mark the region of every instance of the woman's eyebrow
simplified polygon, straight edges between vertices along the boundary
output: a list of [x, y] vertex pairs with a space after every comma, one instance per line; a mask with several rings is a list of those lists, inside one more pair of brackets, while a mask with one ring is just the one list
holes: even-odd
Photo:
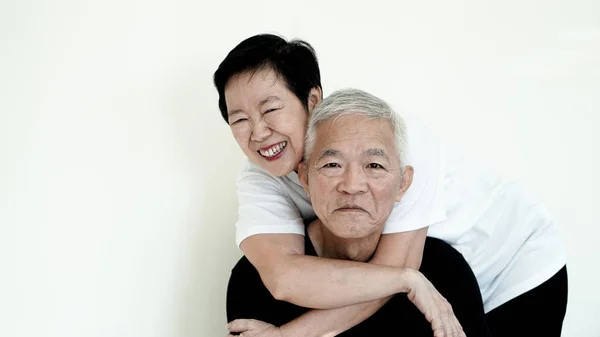
[[259, 106], [260, 107], [267, 103], [276, 101], [280, 101], [282, 100], [278, 97], [273, 95], [271, 95], [260, 101]]
[[237, 110], [229, 111], [228, 112], [228, 116], [231, 116], [238, 113], [242, 113], [243, 111], [240, 109], [235, 109]]

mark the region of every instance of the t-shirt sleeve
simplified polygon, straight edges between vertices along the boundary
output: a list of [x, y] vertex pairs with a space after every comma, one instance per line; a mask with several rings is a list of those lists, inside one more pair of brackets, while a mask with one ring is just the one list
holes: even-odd
[[396, 233], [416, 230], [446, 220], [446, 212], [444, 202], [444, 186], [445, 176], [440, 143], [438, 138], [416, 120], [406, 119], [407, 147], [406, 163], [414, 168], [413, 182], [400, 202], [396, 203], [385, 225], [383, 234]]
[[250, 164], [239, 173], [237, 181], [238, 209], [238, 219], [236, 223], [236, 241], [238, 248], [243, 240], [253, 235], [270, 233], [285, 234], [299, 234], [304, 235], [304, 223], [299, 210], [291, 198], [283, 188], [276, 178]]

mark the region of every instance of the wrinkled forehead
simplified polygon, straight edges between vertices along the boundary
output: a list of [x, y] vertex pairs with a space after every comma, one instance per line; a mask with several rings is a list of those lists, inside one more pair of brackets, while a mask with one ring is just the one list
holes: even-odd
[[373, 119], [357, 114], [348, 114], [323, 121], [316, 125], [316, 129], [314, 147], [311, 156], [311, 160], [317, 160], [325, 155], [328, 156], [336, 156], [349, 158], [368, 157], [384, 157], [390, 162], [399, 160], [396, 149], [397, 143], [395, 139], [395, 134], [389, 121], [381, 119]]
[[289, 91], [285, 82], [276, 72], [269, 68], [265, 68], [257, 71], [246, 71], [232, 76], [227, 82], [225, 88], [225, 99], [228, 104], [233, 104], [245, 102], [253, 104], [257, 104], [266, 97], [271, 96], [276, 96], [282, 99], [287, 98]]

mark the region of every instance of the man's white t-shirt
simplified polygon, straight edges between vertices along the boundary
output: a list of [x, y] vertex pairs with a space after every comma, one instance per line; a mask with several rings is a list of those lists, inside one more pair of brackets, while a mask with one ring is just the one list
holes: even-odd
[[[428, 235], [444, 240], [462, 253], [477, 278], [487, 312], [546, 281], [567, 263], [561, 240], [552, 219], [544, 208], [524, 192], [516, 183], [504, 180], [498, 175], [476, 168], [453, 156], [448, 155], [441, 146], [439, 140], [417, 121], [405, 119], [408, 144], [406, 163], [414, 168], [413, 182], [401, 202], [396, 204], [385, 225], [383, 234], [409, 231], [429, 226]], [[302, 187], [295, 172], [281, 177], [273, 177], [255, 165], [248, 163], [238, 176], [237, 184], [239, 208], [238, 220], [236, 224], [236, 241], [238, 245], [249, 236], [268, 233], [305, 234], [305, 221], [316, 218], [309, 199]]]

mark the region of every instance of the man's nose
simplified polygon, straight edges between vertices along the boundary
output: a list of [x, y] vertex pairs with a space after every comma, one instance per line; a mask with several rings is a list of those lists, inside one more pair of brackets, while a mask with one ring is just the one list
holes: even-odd
[[261, 142], [265, 140], [270, 136], [272, 132], [266, 122], [262, 119], [254, 123], [252, 130], [251, 138], [252, 140], [257, 142]]
[[340, 191], [341, 192], [349, 194], [357, 194], [366, 192], [368, 188], [367, 180], [365, 174], [364, 170], [360, 167], [353, 166], [346, 169], [342, 177], [342, 181], [339, 185]]

